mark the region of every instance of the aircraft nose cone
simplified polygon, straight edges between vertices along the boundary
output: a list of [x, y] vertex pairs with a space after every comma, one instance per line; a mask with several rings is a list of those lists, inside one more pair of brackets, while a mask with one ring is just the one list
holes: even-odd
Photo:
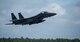
[[57, 14], [55, 13], [50, 13], [45, 16], [48, 17], [55, 16]]
[[52, 16], [56, 15], [56, 13], [51, 13], [51, 17]]
[[56, 13], [53, 13], [53, 15], [56, 15]]

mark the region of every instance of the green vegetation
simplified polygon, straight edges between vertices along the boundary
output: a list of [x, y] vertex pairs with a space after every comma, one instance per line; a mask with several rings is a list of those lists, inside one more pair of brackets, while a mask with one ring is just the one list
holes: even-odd
[[34, 39], [26, 38], [20, 37], [22, 38], [0, 38], [0, 42], [80, 42], [80, 39]]

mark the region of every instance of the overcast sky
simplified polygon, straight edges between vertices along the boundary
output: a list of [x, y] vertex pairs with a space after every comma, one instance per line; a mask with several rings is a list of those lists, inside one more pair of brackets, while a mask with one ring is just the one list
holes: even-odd
[[[9, 37], [13, 37], [11, 38], [18, 37], [18, 38], [22, 37], [27, 38], [25, 37], [34, 38], [73, 38], [71, 39], [76, 38], [80, 38], [80, 0], [0, 0], [0, 38], [4, 37], [8, 38]], [[31, 26], [27, 25], [22, 26], [20, 25], [4, 25], [10, 22], [9, 20], [11, 20], [11, 14], [9, 13], [13, 13], [11, 12], [15, 13], [15, 14], [18, 19], [18, 15], [17, 13], [21, 12], [24, 17], [26, 18], [36, 15], [41, 12], [43, 11], [47, 11], [50, 12], [57, 13], [57, 15], [49, 18], [44, 19], [46, 20], [46, 21], [42, 23], [30, 25]]]

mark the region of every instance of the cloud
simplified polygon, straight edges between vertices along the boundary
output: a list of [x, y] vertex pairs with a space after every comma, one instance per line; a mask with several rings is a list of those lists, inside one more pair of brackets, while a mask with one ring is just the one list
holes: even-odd
[[[0, 20], [0, 37], [20, 37], [23, 36], [23, 37], [32, 37], [32, 38], [55, 38], [55, 37], [64, 37], [65, 38], [65, 37], [74, 38], [74, 37], [80, 38], [80, 36], [78, 35], [80, 31], [79, 29], [80, 25], [79, 25], [80, 23], [79, 21], [74, 21], [76, 17], [75, 16], [74, 14], [73, 14], [70, 16], [70, 14], [65, 15], [66, 14], [66, 11], [69, 11], [62, 7], [60, 4], [57, 4], [57, 3], [49, 3], [49, 4], [47, 4], [42, 1], [39, 0], [38, 1], [36, 0], [36, 2], [34, 1], [34, 2], [30, 0], [30, 1], [25, 1], [25, 2], [22, 0], [21, 2], [20, 0], [18, 0], [16, 1], [16, 0], [12, 0], [12, 3], [10, 3], [7, 1], [8, 4], [5, 3], [6, 1], [5, 2], [3, 1], [4, 3], [3, 4], [1, 4], [2, 6], [0, 7], [0, 9], [2, 9], [2, 10], [0, 10], [1, 15], [0, 15], [1, 17], [0, 18], [1, 20]], [[31, 26], [27, 26], [27, 25], [23, 26], [20, 25], [20, 26], [13, 25], [11, 26], [9, 25], [8, 27], [7, 25], [3, 25], [9, 22], [10, 19], [12, 19], [10, 18], [10, 14], [11, 12], [15, 13], [16, 16], [18, 12], [22, 12], [22, 14], [25, 18], [29, 16], [37, 14], [43, 11], [53, 12], [54, 13], [54, 12], [57, 13], [58, 18], [49, 18], [49, 19], [47, 19], [47, 22], [46, 21], [40, 24], [32, 25]], [[76, 9], [77, 10], [76, 12], [78, 13], [78, 10], [76, 8], [78, 7], [75, 8], [75, 9], [73, 8], [73, 10], [72, 11], [74, 11]], [[72, 19], [71, 16], [74, 16], [73, 21]], [[71, 8], [69, 7], [67, 9], [71, 9], [72, 7]], [[79, 27], [76, 26], [79, 25]], [[60, 3], [63, 2], [61, 1]], [[69, 18], [71, 18], [70, 20]], [[73, 35], [76, 34], [76, 35]], [[18, 2], [20, 2], [18, 3]], [[70, 11], [71, 12], [71, 10]], [[77, 15], [79, 15], [77, 14]], [[48, 22], [50, 22], [48, 23]], [[63, 35], [63, 34], [65, 34]], [[10, 0], [9, 0], [10, 1]], [[1, 2], [1, 1], [0, 2]], [[23, 1], [23, 2], [22, 1]], [[72, 2], [72, 1], [71, 2]], [[12, 4], [13, 3], [13, 4]], [[65, 3], [64, 3], [65, 4]], [[9, 5], [8, 4], [9, 4]], [[45, 5], [44, 4], [45, 4]], [[79, 8], [79, 7], [78, 8]], [[63, 16], [64, 15], [64, 16]], [[60, 17], [59, 17], [60, 16]], [[70, 16], [70, 17], [69, 16]], [[77, 24], [77, 25], [76, 25]], [[36, 29], [36, 30], [35, 30]], [[1, 36], [2, 35], [2, 36]]]
[[80, 3], [76, 3], [76, 5], [74, 7], [74, 11], [75, 13], [80, 15]]
[[79, 26], [80, 26], [80, 20], [79, 20], [74, 23]]
[[51, 3], [46, 5], [45, 5], [41, 8], [28, 9], [26, 12], [31, 13], [31, 12], [35, 12], [35, 10], [37, 14], [43, 11], [49, 11], [47, 12], [57, 13], [57, 16], [61, 16], [65, 14], [66, 14], [66, 10], [60, 5], [56, 3]]
[[56, 13], [57, 13], [58, 16], [60, 16], [66, 13], [66, 11], [61, 5], [54, 3], [50, 3], [52, 4], [49, 4], [40, 10], [45, 11]]

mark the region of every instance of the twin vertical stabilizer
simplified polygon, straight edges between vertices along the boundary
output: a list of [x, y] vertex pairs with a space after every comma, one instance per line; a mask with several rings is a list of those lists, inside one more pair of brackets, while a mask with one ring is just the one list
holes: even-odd
[[15, 22], [16, 19], [17, 21], [16, 15], [15, 17], [14, 13], [11, 13], [12, 21], [14, 24]]
[[[16, 19], [17, 20], [18, 20], [14, 14], [15, 13], [11, 13], [12, 21], [14, 24]], [[19, 17], [19, 19], [23, 19], [24, 18], [21, 13], [18, 13]]]
[[24, 18], [21, 13], [18, 13], [19, 17], [19, 19], [23, 19]]

